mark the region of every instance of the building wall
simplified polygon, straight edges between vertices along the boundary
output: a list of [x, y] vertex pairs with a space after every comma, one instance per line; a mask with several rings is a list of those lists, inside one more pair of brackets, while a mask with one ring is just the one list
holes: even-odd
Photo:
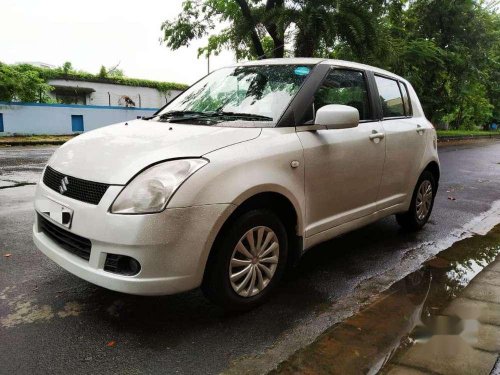
[[83, 115], [84, 131], [92, 130], [97, 128], [116, 123], [134, 119], [144, 116], [151, 116], [158, 108], [131, 108], [100, 106], [78, 105], [50, 104], [30, 103], [10, 103], [0, 102], [0, 112], [3, 122], [3, 136], [9, 133], [30, 134], [72, 134], [72, 115]]
[[[91, 88], [96, 91], [87, 96], [87, 105], [110, 106], [125, 106], [124, 101], [119, 99], [125, 95], [131, 98], [135, 103], [137, 107], [156, 108], [160, 108], [180, 94], [181, 91], [176, 90], [172, 90], [166, 95], [156, 89], [145, 87], [128, 86], [115, 84], [68, 80], [55, 79], [47, 81], [49, 85]], [[55, 100], [55, 95], [51, 95]]]

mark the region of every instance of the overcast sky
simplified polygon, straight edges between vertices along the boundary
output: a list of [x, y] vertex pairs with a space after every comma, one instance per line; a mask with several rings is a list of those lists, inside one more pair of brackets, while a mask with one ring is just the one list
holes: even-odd
[[[2, 0], [0, 14], [0, 61], [5, 63], [28, 62], [37, 61], [59, 66], [66, 61], [72, 62], [74, 68], [94, 73], [98, 72], [101, 65], [109, 67], [121, 62], [119, 67], [129, 77], [178, 82], [191, 84], [207, 73], [206, 58], [197, 58], [197, 48], [204, 43], [196, 42], [188, 47], [172, 52], [159, 42], [162, 35], [160, 28], [164, 20], [173, 18], [180, 12], [182, 0], [144, 0], [140, 1], [120, 0], [86, 0], [82, 1], [54, 0]], [[235, 61], [233, 53], [225, 52], [219, 56], [211, 58], [210, 65], [214, 68], [228, 65]]]

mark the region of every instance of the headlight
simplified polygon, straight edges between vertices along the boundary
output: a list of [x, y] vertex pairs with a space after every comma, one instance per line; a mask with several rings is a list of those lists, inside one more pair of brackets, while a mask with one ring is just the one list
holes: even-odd
[[177, 160], [169, 161], [152, 166], [136, 176], [121, 192], [111, 206], [111, 213], [120, 214], [132, 214], [155, 213], [164, 210], [168, 202], [180, 185], [191, 175], [209, 162], [205, 159], [181, 159]]

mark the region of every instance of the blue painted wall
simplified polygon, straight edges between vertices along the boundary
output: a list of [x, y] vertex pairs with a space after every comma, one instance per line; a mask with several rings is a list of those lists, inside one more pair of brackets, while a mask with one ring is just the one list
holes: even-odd
[[[10, 103], [0, 102], [0, 111], [3, 115], [3, 130], [0, 126], [0, 132], [5, 135], [14, 133], [23, 134], [69, 134], [82, 131], [77, 129], [83, 128], [84, 132], [108, 125], [138, 118], [144, 116], [150, 116], [158, 110], [155, 108], [135, 108], [99, 106], [29, 103]], [[74, 116], [81, 116], [81, 120], [74, 120]]]

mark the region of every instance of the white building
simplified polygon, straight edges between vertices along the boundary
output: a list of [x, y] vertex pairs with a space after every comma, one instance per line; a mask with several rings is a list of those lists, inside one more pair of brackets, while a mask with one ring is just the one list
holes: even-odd
[[148, 87], [122, 85], [122, 84], [60, 79], [54, 79], [47, 82], [55, 89], [49, 95], [62, 104], [75, 104], [101, 106], [114, 106], [144, 108], [160, 108], [177, 96], [182, 91], [178, 90], [170, 90], [166, 92], [162, 92], [157, 89]]
[[[162, 83], [144, 81], [146, 86], [139, 86], [141, 80], [123, 79], [124, 82], [135, 84], [130, 85], [113, 82], [114, 78], [91, 78], [83, 80], [76, 76], [69, 79], [61, 78], [48, 80], [48, 84], [55, 88], [49, 94], [58, 104], [34, 103], [0, 102], [0, 135], [17, 134], [68, 134], [87, 131], [111, 124], [134, 119], [145, 116], [150, 116], [181, 93], [181, 90], [175, 89], [164, 91], [158, 90], [155, 86], [162, 87]], [[173, 86], [182, 88], [182, 84]]]

